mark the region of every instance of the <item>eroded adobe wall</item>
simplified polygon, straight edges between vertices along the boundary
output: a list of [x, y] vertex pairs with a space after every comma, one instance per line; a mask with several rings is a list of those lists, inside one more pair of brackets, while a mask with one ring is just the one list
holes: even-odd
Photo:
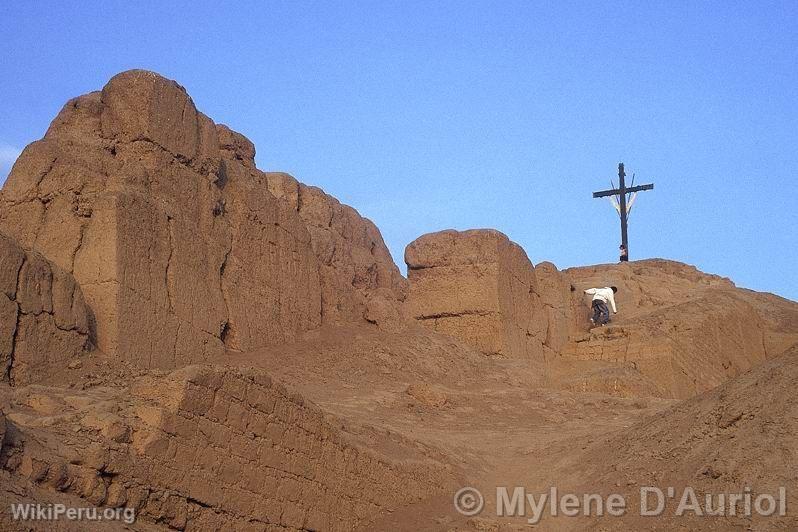
[[[488, 230], [446, 231], [422, 236], [408, 246], [406, 254], [411, 285], [408, 306], [411, 315], [429, 328], [464, 340], [487, 354], [536, 360], [550, 383], [576, 391], [597, 391], [627, 396], [648, 395], [675, 398], [690, 397], [720, 384], [798, 342], [798, 312], [791, 303], [773, 296], [737, 289], [728, 279], [703, 273], [688, 265], [659, 259], [558, 270], [552, 263], [542, 263], [533, 268], [522, 249], [499, 232]], [[590, 296], [583, 293], [586, 288], [617, 286], [618, 313], [609, 326], [600, 328], [590, 325]]]
[[450, 230], [422, 236], [407, 247], [405, 256], [410, 284], [408, 311], [418, 321], [434, 330], [459, 338], [489, 355], [543, 360], [551, 350], [551, 345], [560, 341], [554, 326], [550, 331], [549, 321], [554, 315], [545, 302], [559, 287], [545, 285], [542, 296], [534, 270], [524, 251], [500, 232], [492, 230], [474, 230], [461, 232]]
[[43, 139], [28, 146], [17, 161], [2, 192], [0, 227], [26, 247], [37, 251], [77, 278], [96, 317], [99, 348], [146, 367], [174, 367], [201, 360], [218, 359], [226, 349], [241, 350], [287, 341], [321, 323], [319, 268], [307, 229], [296, 213], [269, 193], [265, 176], [254, 168], [254, 149], [248, 140], [200, 114], [182, 87], [151, 72], [131, 71], [114, 76], [102, 90], [69, 101], [54, 121]]
[[310, 234], [312, 246], [320, 265], [320, 274], [323, 319], [325, 323], [337, 323], [357, 321], [365, 318], [381, 325], [394, 326], [405, 318], [401, 313], [401, 306], [407, 295], [408, 284], [397, 268], [383, 240], [379, 230], [371, 221], [359, 215], [355, 209], [340, 202], [317, 187], [307, 186], [286, 173], [269, 172], [265, 174], [270, 192], [276, 197], [285, 201], [304, 221]]
[[[277, 530], [350, 530], [362, 527], [396, 508], [436, 495], [449, 493], [455, 483], [451, 467], [441, 461], [435, 451], [394, 434], [372, 433], [366, 436], [373, 446], [393, 449], [392, 454], [380, 454], [356, 444], [357, 436], [340, 431], [341, 422], [324, 415], [318, 408], [273, 381], [262, 371], [194, 365], [166, 375], [142, 377], [122, 399], [109, 390], [79, 391], [42, 389], [31, 397], [28, 409], [38, 409], [58, 422], [49, 423], [52, 438], [25, 438], [25, 433], [42, 430], [24, 425], [28, 418], [20, 411], [10, 422], [16, 423], [13, 441], [6, 443], [3, 468], [44, 488], [75, 494], [96, 505], [133, 507], [141, 520], [155, 521], [180, 530], [242, 529]], [[70, 434], [69, 441], [59, 443], [58, 430]], [[82, 457], [77, 463], [72, 458], [76, 452]]]
[[72, 276], [37, 253], [24, 251], [11, 239], [0, 233], [0, 379], [15, 384], [25, 384], [34, 380], [48, 369], [66, 365], [72, 358], [81, 354], [90, 344], [91, 313], [84, 301], [81, 290]]

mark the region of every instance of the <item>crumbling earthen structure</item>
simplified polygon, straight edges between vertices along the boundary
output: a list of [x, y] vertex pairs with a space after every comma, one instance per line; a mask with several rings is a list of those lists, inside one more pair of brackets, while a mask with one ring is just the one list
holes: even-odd
[[[422, 236], [407, 247], [406, 259], [411, 287], [407, 307], [412, 316], [429, 328], [459, 338], [488, 355], [529, 359], [554, 371], [561, 362], [588, 361], [581, 371], [569, 365], [564, 385], [574, 390], [611, 392], [624, 395], [651, 394], [667, 397], [686, 398], [712, 388], [778, 354], [797, 340], [791, 319], [770, 319], [775, 308], [783, 316], [795, 316], [793, 305], [778, 298], [736, 289], [728, 279], [702, 273], [694, 268], [670, 261], [658, 260], [570, 269], [561, 272], [548, 262], [534, 267], [520, 247], [495, 230], [447, 231]], [[584, 294], [583, 289], [617, 285], [619, 313], [607, 328], [592, 328], [588, 320], [590, 298]], [[769, 305], [764, 308], [762, 298], [769, 298]]]
[[[798, 490], [794, 449], [798, 304], [774, 296], [738, 289], [730, 281], [672, 261], [652, 260], [560, 270], [547, 261], [533, 266], [523, 249], [497, 230], [447, 231], [422, 236], [407, 247], [408, 280], [399, 273], [375, 225], [318, 188], [302, 184], [288, 174], [258, 170], [251, 141], [200, 113], [183, 87], [152, 72], [130, 71], [114, 76], [103, 89], [68, 101], [43, 138], [24, 149], [0, 194], [0, 529], [46, 529], [54, 525], [16, 518], [11, 504], [58, 504], [134, 510], [140, 530], [512, 530], [516, 523], [490, 518], [496, 486], [571, 486], [611, 491], [643, 482], [693, 483], [722, 491], [749, 479], [768, 489], [770, 477]], [[609, 327], [590, 327], [585, 288], [617, 285], [619, 312]], [[465, 516], [454, 509], [452, 495], [466, 485], [486, 493], [484, 517]], [[794, 516], [780, 516], [768, 523], [786, 530], [798, 527]], [[718, 530], [751, 524], [718, 517]], [[615, 528], [640, 529], [642, 523], [623, 517]], [[87, 522], [58, 523], [61, 530], [85, 530]], [[89, 523], [99, 530], [119, 530], [122, 523]]]
[[225, 350], [242, 351], [289, 340], [323, 323], [322, 313], [333, 321], [362, 320], [368, 297], [382, 287], [392, 303], [404, 299], [404, 283], [374, 225], [320, 191], [280, 174], [266, 174], [255, 169], [253, 144], [242, 136], [200, 114], [182, 87], [151, 72], [131, 71], [115, 76], [102, 90], [69, 101], [42, 139], [25, 148], [3, 188], [0, 228], [27, 248], [37, 251], [77, 278], [96, 317], [98, 346], [104, 351], [146, 367], [176, 367], [193, 362], [219, 359]]
[[42, 371], [47, 372], [53, 368], [65, 365], [73, 357], [91, 347], [90, 330], [92, 323], [91, 311], [84, 301], [81, 289], [70, 274], [45, 259], [37, 253], [24, 251], [12, 240], [0, 233], [0, 363], [3, 370], [0, 379], [15, 384], [24, 384], [34, 381]]

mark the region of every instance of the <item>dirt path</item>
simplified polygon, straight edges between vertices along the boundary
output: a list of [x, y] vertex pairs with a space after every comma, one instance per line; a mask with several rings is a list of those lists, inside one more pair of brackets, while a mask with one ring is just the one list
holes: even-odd
[[[541, 493], [553, 486], [577, 485], [580, 479], [572, 466], [589, 444], [630, 426], [635, 422], [672, 404], [664, 400], [615, 398], [599, 394], [574, 393], [544, 388], [536, 368], [517, 361], [492, 360], [480, 355], [461, 360], [450, 358], [440, 339], [422, 337], [431, 344], [419, 348], [419, 337], [397, 335], [394, 343], [374, 345], [367, 331], [341, 337], [321, 336], [301, 345], [280, 347], [279, 351], [264, 350], [235, 359], [238, 364], [262, 367], [329, 412], [351, 424], [348, 430], [357, 432], [359, 426], [378, 426], [439, 450], [461, 474], [462, 485], [478, 488], [486, 501], [481, 517], [490, 520], [496, 516], [496, 487], [524, 487], [528, 492]], [[404, 530], [445, 530], [466, 526], [468, 518], [455, 511], [452, 493], [399, 510], [375, 523], [378, 528]], [[402, 356], [427, 357], [426, 363], [435, 367], [424, 374], [408, 373], [401, 368], [425, 366]], [[402, 344], [414, 347], [402, 352]]]

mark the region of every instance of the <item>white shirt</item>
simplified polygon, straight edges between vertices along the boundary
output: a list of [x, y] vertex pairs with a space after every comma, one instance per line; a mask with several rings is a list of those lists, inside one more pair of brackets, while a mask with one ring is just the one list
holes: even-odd
[[600, 300], [611, 305], [613, 313], [617, 313], [616, 304], [614, 298], [614, 293], [611, 287], [605, 287], [603, 288], [593, 288], [585, 290], [584, 291], [586, 294], [593, 295], [593, 300]]

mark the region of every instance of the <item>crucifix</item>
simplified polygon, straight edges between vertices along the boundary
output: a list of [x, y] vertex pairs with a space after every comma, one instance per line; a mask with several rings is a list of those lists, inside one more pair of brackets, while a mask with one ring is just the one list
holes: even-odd
[[[621, 221], [621, 227], [622, 253], [625, 252], [628, 260], [628, 243], [627, 222], [632, 202], [627, 201], [627, 195], [641, 191], [650, 190], [654, 188], [654, 184], [649, 184], [634, 186], [633, 182], [631, 187], [626, 187], [625, 180], [624, 163], [619, 163], [618, 167], [619, 187], [593, 193], [593, 198], [599, 198], [613, 196], [618, 198], [616, 208], [619, 213]], [[623, 253], [621, 259], [625, 261]]]

